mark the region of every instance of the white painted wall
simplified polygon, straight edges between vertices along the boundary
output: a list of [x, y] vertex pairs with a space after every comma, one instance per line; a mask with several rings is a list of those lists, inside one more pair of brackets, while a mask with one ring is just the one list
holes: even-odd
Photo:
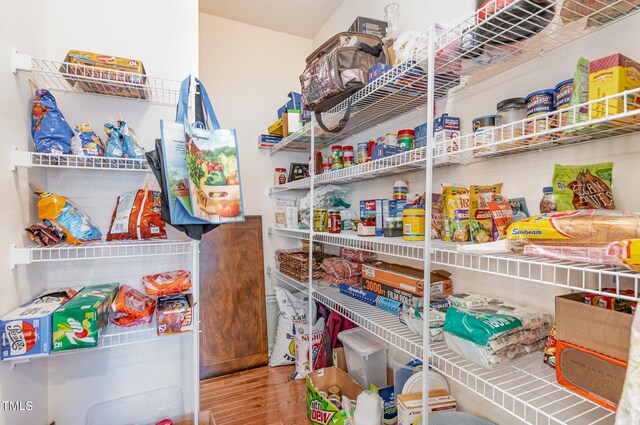
[[[25, 78], [10, 73], [10, 47], [15, 46], [22, 53], [61, 61], [70, 48], [141, 59], [149, 75], [178, 80], [198, 71], [198, 3], [194, 0], [177, 3], [167, 0], [154, 1], [94, 3], [88, 11], [91, 19], [82, 24], [70, 17], [69, 11], [87, 11], [86, 3], [78, 0], [65, 0], [57, 3], [37, 2], [16, 3], [2, 1], [2, 9], [9, 12], [0, 17], [0, 81], [3, 97], [1, 118], [5, 139], [0, 165], [6, 184], [0, 189], [7, 206], [2, 216], [10, 227], [0, 252], [5, 264], [1, 281], [0, 314], [4, 314], [47, 287], [82, 284], [86, 285], [116, 281], [140, 288], [141, 275], [190, 266], [190, 257], [113, 260], [21, 266], [9, 274], [8, 243], [28, 243], [22, 228], [36, 220], [35, 207], [36, 197], [29, 191], [28, 182], [33, 181], [50, 190], [70, 197], [106, 234], [117, 195], [143, 186], [146, 174], [23, 169], [15, 173], [9, 171], [9, 150], [12, 143], [24, 149], [32, 145], [29, 131], [31, 91]], [[15, 425], [45, 424], [54, 420], [59, 424], [83, 424], [87, 409], [98, 403], [147, 390], [172, 385], [181, 386], [186, 402], [193, 400], [191, 338], [169, 339], [146, 345], [131, 346], [43, 359], [20, 365], [11, 371], [6, 364], [0, 364], [0, 394], [2, 400], [33, 400], [35, 408], [31, 415], [0, 413], [0, 424]], [[60, 108], [71, 125], [90, 120], [98, 134], [103, 137], [102, 123], [119, 114], [137, 131], [139, 141], [146, 149], [153, 149], [154, 139], [159, 137], [159, 119], [174, 119], [175, 108], [126, 100], [54, 92]], [[149, 175], [153, 188], [155, 178]]]

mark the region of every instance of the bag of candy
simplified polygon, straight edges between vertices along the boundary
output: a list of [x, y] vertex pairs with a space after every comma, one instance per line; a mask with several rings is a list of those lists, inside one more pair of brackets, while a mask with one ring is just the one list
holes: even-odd
[[55, 98], [48, 90], [44, 89], [36, 88], [33, 100], [32, 109], [32, 117], [31, 130], [36, 152], [42, 153], [59, 154], [70, 154], [72, 140], [74, 136], [74, 132], [66, 121], [62, 113], [58, 108]]
[[176, 270], [152, 275], [143, 276], [142, 281], [145, 291], [148, 295], [159, 296], [175, 293], [179, 293], [191, 288], [190, 272], [185, 270]]
[[100, 156], [104, 156], [105, 154], [104, 145], [102, 141], [91, 128], [90, 124], [78, 124], [75, 128], [75, 136], [72, 140], [72, 153], [75, 155], [79, 155], [91, 157]]
[[139, 190], [125, 193], [119, 196], [117, 200], [116, 207], [113, 213], [109, 230], [107, 236], [107, 241], [118, 240], [165, 239], [167, 237], [165, 229], [165, 225], [160, 216], [160, 193], [156, 191], [146, 190], [141, 189]]
[[111, 305], [114, 314], [111, 320], [115, 325], [126, 327], [138, 325], [151, 322], [154, 311], [156, 306], [156, 302], [154, 298], [146, 295], [126, 285], [121, 285], [119, 292]]

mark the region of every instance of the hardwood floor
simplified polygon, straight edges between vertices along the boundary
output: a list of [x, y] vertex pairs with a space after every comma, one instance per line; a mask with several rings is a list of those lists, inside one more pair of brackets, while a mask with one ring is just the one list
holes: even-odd
[[309, 423], [306, 412], [306, 386], [304, 380], [292, 381], [290, 377], [294, 370], [294, 366], [284, 366], [273, 368], [267, 366], [201, 381], [201, 411], [210, 410], [217, 425], [247, 425], [251, 424], [276, 425], [300, 425]]

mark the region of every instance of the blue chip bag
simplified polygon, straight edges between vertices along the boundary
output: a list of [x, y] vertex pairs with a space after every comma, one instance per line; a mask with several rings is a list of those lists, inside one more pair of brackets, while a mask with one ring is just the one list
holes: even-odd
[[31, 129], [35, 147], [35, 151], [40, 153], [63, 154], [70, 154], [72, 140], [74, 136], [74, 132], [66, 121], [62, 113], [58, 108], [55, 98], [48, 90], [37, 88], [34, 95], [32, 107], [32, 120]]
[[106, 147], [105, 156], [115, 158], [124, 158], [124, 145], [117, 127], [113, 124], [109, 123], [104, 125], [105, 132], [109, 138], [107, 142]]
[[137, 141], [134, 137], [135, 132], [127, 126], [126, 122], [122, 121], [118, 121], [119, 127], [119, 132], [123, 141], [124, 147], [124, 158], [130, 158], [141, 159], [145, 158], [145, 150], [139, 145]]
[[102, 141], [92, 129], [89, 124], [78, 124], [75, 128], [75, 132], [76, 134], [72, 142], [72, 154], [85, 156], [89, 157], [104, 156], [105, 152], [104, 145]]

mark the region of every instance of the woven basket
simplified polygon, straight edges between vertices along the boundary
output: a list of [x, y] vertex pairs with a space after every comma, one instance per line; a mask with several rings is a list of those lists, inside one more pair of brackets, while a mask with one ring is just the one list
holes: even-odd
[[[294, 249], [292, 250], [277, 250], [276, 253], [277, 266], [280, 272], [300, 282], [308, 282], [309, 270], [309, 252], [301, 249]], [[331, 256], [320, 251], [314, 252], [312, 263], [314, 280], [319, 279], [322, 273], [321, 265], [323, 260]]]

